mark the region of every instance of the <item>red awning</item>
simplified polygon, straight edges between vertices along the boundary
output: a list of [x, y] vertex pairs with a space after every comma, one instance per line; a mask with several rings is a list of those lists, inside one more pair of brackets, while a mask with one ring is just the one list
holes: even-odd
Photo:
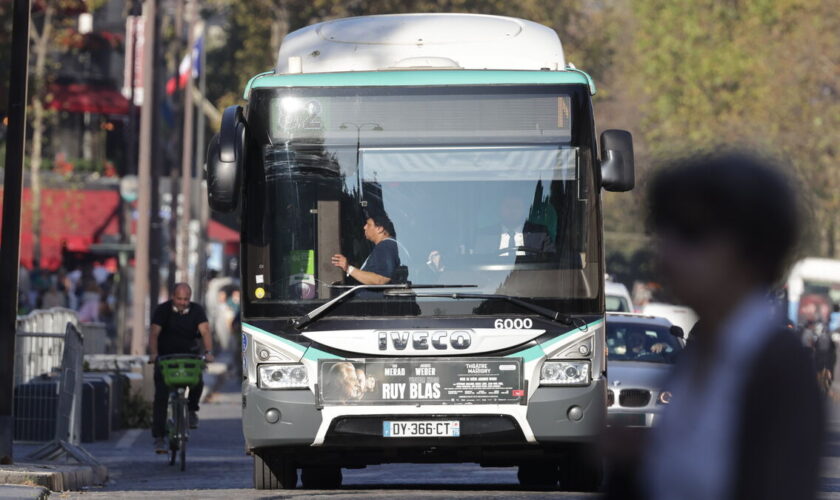
[[234, 242], [238, 242], [240, 236], [238, 232], [214, 220], [210, 220], [208, 226], [208, 238], [211, 240], [223, 243]]
[[[119, 235], [119, 222], [115, 214], [119, 204], [119, 194], [118, 190], [89, 190], [55, 189], [46, 188], [41, 191], [41, 258], [40, 267], [46, 269], [56, 269], [63, 264], [63, 250], [74, 252], [84, 252], [103, 235]], [[31, 201], [31, 190], [25, 187], [23, 194], [23, 205], [21, 225], [21, 262], [28, 268], [32, 269], [33, 245]], [[2, 200], [2, 189], [0, 189], [0, 200]]]
[[82, 84], [50, 84], [47, 108], [71, 112], [125, 115], [129, 113], [130, 103], [122, 94], [112, 88]]

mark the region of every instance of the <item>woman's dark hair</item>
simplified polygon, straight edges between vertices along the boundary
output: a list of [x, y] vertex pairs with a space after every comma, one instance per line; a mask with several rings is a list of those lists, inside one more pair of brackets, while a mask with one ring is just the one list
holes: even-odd
[[722, 236], [735, 241], [746, 264], [751, 266], [765, 285], [774, 285], [782, 279], [799, 240], [801, 223], [799, 202], [792, 181], [773, 163], [745, 152], [729, 152], [691, 157], [676, 161], [657, 172], [651, 180], [648, 190], [648, 228], [655, 233], [669, 233], [688, 242], [698, 242], [713, 236]]
[[393, 223], [387, 215], [383, 212], [369, 212], [367, 217], [373, 220], [375, 226], [381, 227], [387, 231], [390, 237], [396, 237], [395, 229]]

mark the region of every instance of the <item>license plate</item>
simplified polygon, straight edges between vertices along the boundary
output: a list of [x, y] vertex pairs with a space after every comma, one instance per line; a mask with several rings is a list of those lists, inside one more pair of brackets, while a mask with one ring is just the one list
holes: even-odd
[[383, 437], [395, 438], [408, 437], [460, 437], [460, 421], [383, 421]]
[[642, 413], [614, 413], [608, 414], [607, 421], [608, 425], [618, 427], [642, 427], [646, 426], [646, 414]]

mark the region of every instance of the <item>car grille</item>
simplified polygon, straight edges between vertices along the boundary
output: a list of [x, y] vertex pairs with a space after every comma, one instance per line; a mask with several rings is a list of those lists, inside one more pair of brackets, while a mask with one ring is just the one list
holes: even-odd
[[622, 407], [645, 407], [650, 401], [651, 396], [650, 391], [639, 389], [625, 389], [620, 392], [619, 398], [619, 402]]
[[607, 394], [607, 406], [610, 407], [614, 405], [615, 403], [615, 396], [613, 391], [608, 389]]

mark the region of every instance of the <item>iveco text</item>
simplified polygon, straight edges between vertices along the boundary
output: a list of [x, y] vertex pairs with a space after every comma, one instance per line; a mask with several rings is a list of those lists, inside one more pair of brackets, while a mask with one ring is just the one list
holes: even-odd
[[450, 345], [453, 349], [460, 350], [467, 349], [471, 344], [471, 335], [470, 331], [464, 330], [456, 330], [452, 331], [378, 331], [379, 344], [379, 348], [382, 352], [388, 350], [389, 340], [394, 349], [399, 350], [405, 350], [408, 345], [410, 338], [413, 349], [420, 350], [427, 350], [431, 347], [438, 350], [447, 350]]

